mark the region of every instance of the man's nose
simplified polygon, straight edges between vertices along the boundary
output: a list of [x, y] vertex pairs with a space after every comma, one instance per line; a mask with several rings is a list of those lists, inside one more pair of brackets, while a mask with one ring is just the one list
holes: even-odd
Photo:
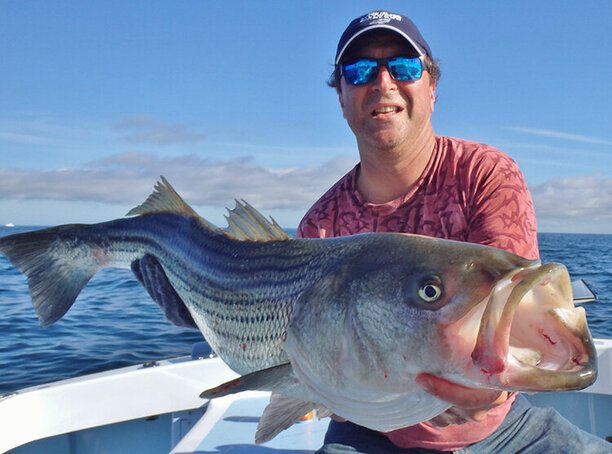
[[379, 90], [384, 91], [391, 90], [398, 87], [397, 86], [395, 79], [393, 79], [388, 69], [384, 66], [380, 68], [378, 73], [374, 81], [372, 81], [372, 87]]

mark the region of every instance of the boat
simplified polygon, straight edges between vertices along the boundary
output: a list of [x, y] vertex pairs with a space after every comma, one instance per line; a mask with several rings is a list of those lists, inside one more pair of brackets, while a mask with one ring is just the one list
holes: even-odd
[[[65, 454], [128, 453], [132, 454], [245, 453], [280, 453], [303, 454], [312, 452], [322, 445], [328, 421], [315, 417], [299, 422], [262, 446], [254, 443], [256, 427], [270, 393], [251, 391], [214, 399], [204, 404], [198, 396], [201, 391], [237, 376], [218, 357], [200, 356], [201, 345], [196, 345], [192, 356], [161, 360], [33, 387], [0, 397], [0, 452], [15, 454]], [[599, 377], [593, 385], [582, 391], [559, 393], [540, 393], [527, 396], [534, 405], [554, 407], [569, 420], [585, 430], [612, 441], [612, 421], [609, 416], [612, 405], [612, 339], [595, 339], [599, 363]]]
[[[117, 454], [264, 453], [304, 454], [313, 452], [322, 445], [328, 422], [328, 418], [308, 417], [261, 445], [254, 443], [257, 423], [269, 399], [269, 392], [249, 391], [206, 401], [199, 398], [201, 392], [237, 377], [210, 349], [205, 342], [194, 344], [191, 356], [165, 359], [31, 387], [0, 396], [0, 452], [14, 454], [87, 454], [110, 453]], [[612, 442], [612, 339], [594, 339], [598, 357], [599, 374], [595, 383], [584, 390], [558, 393], [537, 393], [526, 396], [534, 405], [554, 407], [571, 422], [585, 430]], [[596, 297], [584, 283], [573, 282], [576, 299], [583, 302], [593, 301]]]

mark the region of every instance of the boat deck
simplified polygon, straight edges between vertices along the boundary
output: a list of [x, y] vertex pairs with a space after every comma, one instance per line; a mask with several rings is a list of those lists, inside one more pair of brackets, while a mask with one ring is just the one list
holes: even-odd
[[171, 454], [196, 453], [247, 453], [251, 452], [262, 453], [266, 452], [283, 453], [311, 453], [321, 446], [328, 424], [328, 420], [319, 420], [315, 417], [298, 423], [278, 435], [273, 439], [259, 446], [254, 444], [255, 434], [260, 417], [269, 399], [269, 393], [248, 392], [238, 396], [230, 396], [212, 401], [206, 413], [174, 448]]

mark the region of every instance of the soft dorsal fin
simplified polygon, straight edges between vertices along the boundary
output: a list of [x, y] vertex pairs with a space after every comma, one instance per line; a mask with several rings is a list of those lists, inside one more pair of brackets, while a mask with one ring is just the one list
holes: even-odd
[[291, 239], [291, 236], [280, 227], [272, 217], [269, 222], [265, 217], [249, 204], [243, 200], [242, 202], [236, 200], [236, 207], [232, 210], [228, 210], [229, 216], [225, 216], [228, 223], [226, 234], [235, 239], [244, 241], [248, 240], [265, 242], [266, 241], [274, 241]]

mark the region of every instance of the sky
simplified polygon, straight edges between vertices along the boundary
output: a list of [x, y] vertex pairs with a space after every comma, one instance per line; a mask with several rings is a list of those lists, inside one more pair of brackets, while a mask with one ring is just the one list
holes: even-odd
[[162, 174], [205, 219], [224, 227], [225, 207], [233, 208], [234, 199], [244, 199], [286, 228], [294, 228], [315, 199], [357, 163], [356, 140], [344, 121], [335, 91], [326, 85], [340, 34], [352, 19], [375, 9], [406, 14], [419, 26], [442, 70], [432, 122], [437, 134], [483, 142], [505, 151], [519, 164], [532, 194], [540, 232], [612, 233], [612, 28], [612, 2], [608, 1], [389, 1], [170, 1], [116, 0], [95, 2], [65, 1], [0, 0], [0, 224], [43, 225], [78, 222], [98, 222], [118, 218], [145, 199]]

